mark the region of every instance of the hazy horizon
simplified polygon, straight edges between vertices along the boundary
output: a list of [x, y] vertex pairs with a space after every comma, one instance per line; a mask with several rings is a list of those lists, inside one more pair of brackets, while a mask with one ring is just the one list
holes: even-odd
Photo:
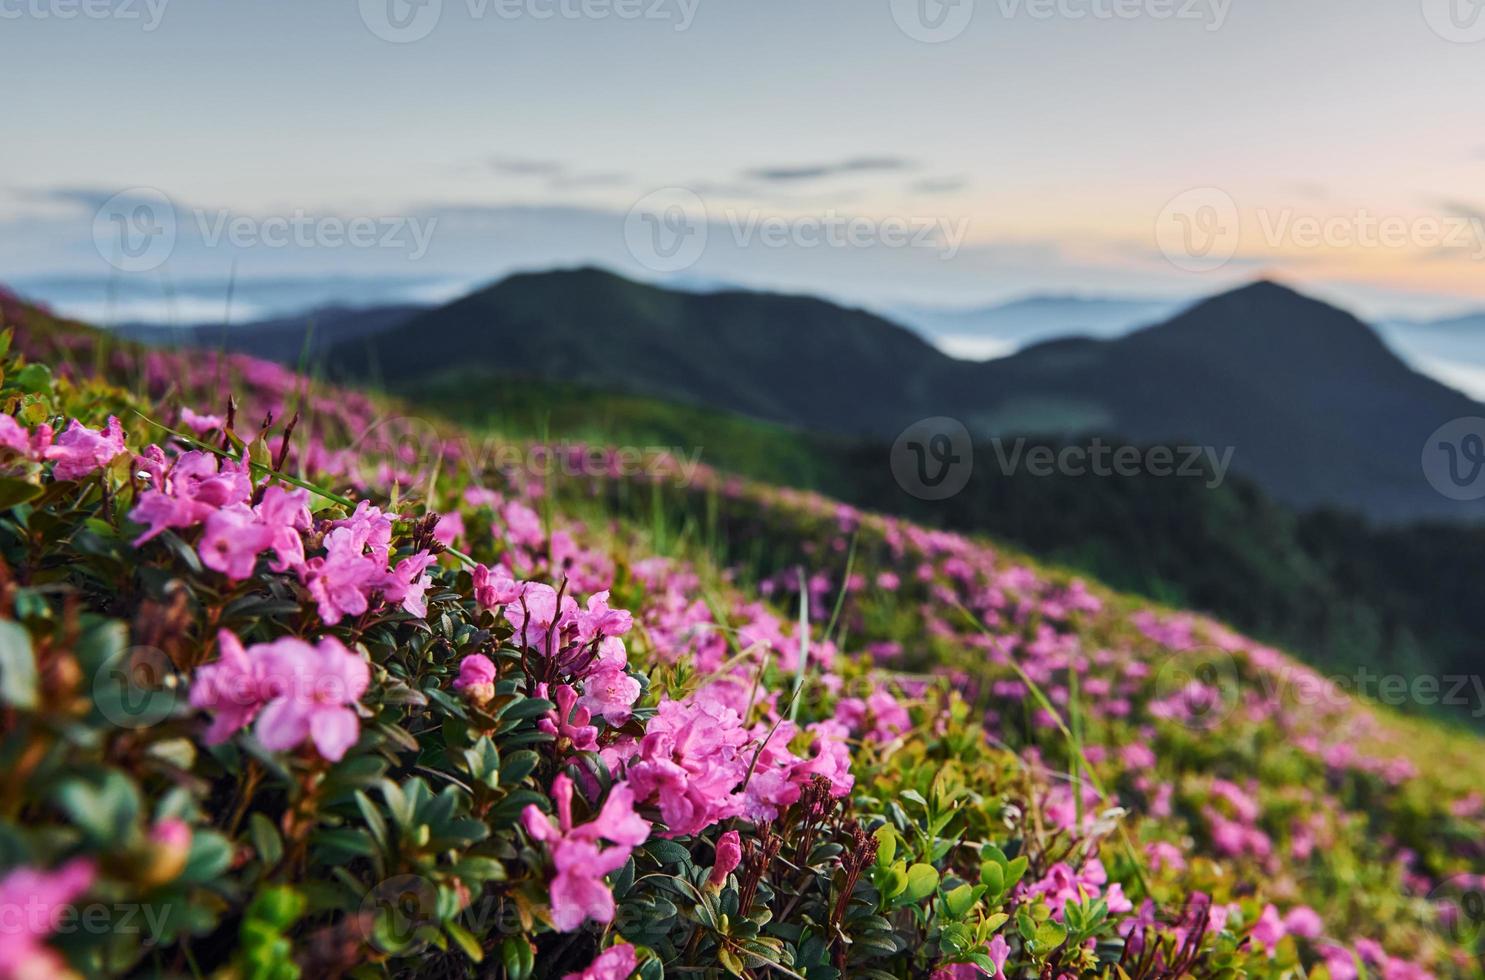
[[[1360, 6], [1335, 0], [993, 0], [726, 4], [701, 0], [372, 0], [330, 7], [273, 1], [245, 7], [98, 1], [81, 14], [50, 0], [5, 6], [4, 68], [20, 133], [0, 162], [0, 281], [121, 274], [165, 292], [183, 280], [341, 275], [367, 280], [398, 276], [475, 284], [521, 269], [590, 262], [646, 278], [683, 275], [879, 304], [983, 305], [1041, 292], [1198, 297], [1268, 273], [1371, 318], [1441, 315], [1485, 306], [1484, 139], [1458, 123], [1485, 78], [1485, 34], [1441, 0]], [[171, 247], [127, 262], [112, 237], [165, 231]], [[644, 236], [679, 234], [679, 252], [655, 255]], [[346, 228], [360, 220], [368, 234], [350, 243]]]

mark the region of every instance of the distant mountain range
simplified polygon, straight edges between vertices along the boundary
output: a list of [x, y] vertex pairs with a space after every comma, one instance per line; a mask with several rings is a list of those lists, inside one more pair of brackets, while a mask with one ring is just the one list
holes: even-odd
[[[1180, 442], [1233, 453], [1233, 468], [1290, 506], [1347, 508], [1381, 521], [1485, 517], [1485, 503], [1458, 503], [1435, 492], [1420, 471], [1424, 441], [1444, 421], [1485, 412], [1485, 406], [1415, 370], [1421, 358], [1465, 365], [1485, 317], [1428, 323], [1387, 323], [1375, 331], [1349, 314], [1274, 284], [1260, 283], [1186, 307], [1165, 300], [1043, 297], [976, 311], [916, 315], [918, 329], [941, 344], [950, 329], [1013, 345], [1019, 352], [986, 362], [953, 358], [919, 334], [876, 314], [808, 297], [728, 289], [702, 293], [641, 284], [595, 268], [515, 275], [442, 306], [339, 307], [229, 327], [128, 324], [119, 332], [147, 342], [216, 345], [294, 364], [305, 350], [342, 377], [375, 381], [416, 399], [420, 388], [462, 386], [473, 394], [511, 378], [544, 379], [701, 406], [846, 439], [888, 442], [915, 420], [933, 416], [961, 418], [977, 439], [1027, 434], [1064, 439], [1095, 435], [1147, 444]], [[1408, 352], [1408, 364], [1378, 337]]]
[[456, 377], [471, 386], [502, 377], [546, 378], [681, 401], [846, 437], [889, 441], [918, 418], [943, 415], [961, 419], [979, 439], [1027, 433], [1065, 437], [1100, 433], [1144, 444], [1179, 442], [1234, 451], [1233, 467], [1293, 506], [1350, 508], [1386, 522], [1432, 517], [1480, 517], [1485, 505], [1459, 503], [1439, 495], [1423, 477], [1420, 462], [1425, 441], [1438, 426], [1458, 416], [1485, 414], [1485, 407], [1408, 367], [1364, 324], [1347, 313], [1274, 284], [1261, 283], [1200, 303], [1162, 324], [1113, 339], [1072, 339], [1036, 344], [1012, 356], [984, 363], [957, 361], [888, 319], [806, 297], [737, 291], [687, 293], [636, 283], [597, 269], [518, 275], [379, 334], [343, 343], [330, 361], [349, 376], [379, 375], [392, 389], [414, 394], [419, 384]]
[[886, 315], [917, 330], [949, 354], [966, 359], [984, 359], [1008, 355], [1028, 344], [1052, 338], [1071, 336], [1112, 337], [1167, 319], [1190, 302], [1149, 298], [1115, 298], [1047, 295], [1027, 297], [1003, 304], [964, 309], [940, 309], [920, 307], [897, 307], [886, 311]]
[[227, 325], [210, 323], [175, 326], [144, 323], [124, 323], [112, 329], [114, 334], [156, 346], [181, 346], [217, 348], [292, 364], [305, 355], [317, 359], [323, 358], [333, 347], [394, 329], [430, 308], [416, 305], [392, 305], [363, 308], [324, 307], [296, 315]]

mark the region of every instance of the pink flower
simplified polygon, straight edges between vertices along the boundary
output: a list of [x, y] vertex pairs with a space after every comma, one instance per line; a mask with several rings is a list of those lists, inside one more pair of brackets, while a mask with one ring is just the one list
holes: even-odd
[[536, 806], [528, 806], [522, 815], [523, 823], [530, 835], [538, 841], [551, 842], [567, 837], [592, 842], [606, 839], [615, 844], [631, 847], [642, 845], [649, 837], [650, 824], [633, 812], [634, 792], [626, 782], [614, 786], [598, 815], [590, 823], [574, 828], [571, 810], [575, 787], [571, 779], [564, 774], [560, 774], [554, 779], [552, 791], [558, 817], [555, 823]]
[[134, 541], [137, 547], [168, 528], [184, 529], [201, 524], [221, 508], [235, 504], [246, 506], [251, 497], [252, 487], [246, 465], [229, 460], [220, 462], [214, 454], [200, 451], [187, 452], [169, 461], [158, 446], [149, 446], [135, 460], [137, 468], [147, 476], [152, 486], [141, 493], [129, 519], [149, 525], [147, 531]]
[[427, 615], [425, 596], [427, 590], [432, 584], [432, 579], [425, 570], [437, 561], [430, 552], [421, 551], [399, 561], [395, 569], [384, 577], [381, 589], [384, 599], [389, 602], [400, 604], [404, 611], [421, 619]]
[[530, 582], [523, 584], [519, 597], [508, 604], [504, 611], [505, 618], [516, 629], [520, 644], [543, 653], [547, 652], [549, 637], [553, 637], [552, 648], [560, 647], [552, 635], [572, 623], [577, 614], [577, 602], [570, 596], [563, 596], [559, 607], [557, 590], [543, 583]]
[[629, 849], [616, 847], [603, 850], [585, 841], [564, 839], [553, 844], [550, 849], [557, 872], [550, 885], [550, 903], [553, 926], [560, 932], [570, 932], [580, 927], [588, 918], [603, 925], [612, 921], [615, 908], [612, 893], [602, 878], [624, 866], [629, 857]]
[[476, 565], [472, 573], [475, 597], [478, 604], [486, 608], [498, 608], [518, 600], [522, 588], [502, 569], [491, 569], [483, 565]]
[[151, 859], [143, 873], [146, 882], [151, 885], [163, 884], [176, 879], [184, 869], [188, 861], [193, 837], [193, 832], [188, 824], [177, 818], [164, 818], [150, 829], [148, 836]]
[[569, 685], [558, 685], [552, 696], [557, 705], [556, 709], [538, 723], [539, 729], [568, 742], [573, 752], [597, 751], [597, 728], [589, 724], [591, 717], [588, 709], [579, 705], [577, 692]]
[[722, 835], [716, 846], [716, 859], [708, 879], [711, 885], [721, 885], [730, 873], [737, 868], [741, 861], [741, 848], [739, 831], [733, 830]]
[[74, 419], [46, 452], [46, 458], [57, 461], [52, 475], [58, 480], [76, 480], [106, 466], [126, 451], [122, 429], [118, 419], [111, 415], [104, 430], [91, 430]]
[[483, 655], [475, 654], [464, 657], [460, 664], [459, 674], [453, 685], [454, 689], [478, 704], [483, 705], [493, 698], [495, 693], [494, 686], [497, 673], [494, 663]]
[[606, 839], [618, 845], [636, 847], [646, 842], [650, 834], [651, 824], [633, 811], [634, 792], [626, 782], [613, 787], [598, 815], [590, 822], [574, 831], [575, 835], [591, 840]]
[[369, 686], [370, 674], [366, 661], [346, 648], [338, 639], [326, 636], [316, 646], [288, 637], [254, 649], [270, 660], [269, 679], [276, 687], [275, 696], [265, 705], [255, 724], [255, 735], [266, 748], [277, 751], [289, 750], [310, 738], [321, 756], [330, 761], [339, 761], [359, 737], [359, 721], [352, 707]]
[[222, 416], [210, 414], [198, 414], [190, 408], [182, 406], [180, 420], [182, 425], [198, 434], [202, 434], [225, 427], [225, 420]]
[[577, 613], [578, 636], [581, 642], [586, 643], [597, 637], [614, 637], [623, 635], [632, 628], [632, 615], [628, 611], [611, 609], [608, 604], [610, 593], [606, 590], [589, 597], [585, 611]]
[[[613, 787], [601, 811], [591, 822], [574, 828], [571, 811], [574, 784], [564, 773], [555, 777], [552, 790], [557, 812], [556, 823], [533, 804], [522, 812], [522, 822], [532, 839], [546, 843], [556, 871], [549, 890], [553, 926], [562, 933], [576, 929], [589, 919], [605, 924], [613, 920], [614, 908], [612, 893], [602, 878], [626, 864], [632, 849], [648, 839], [650, 824], [633, 812], [633, 792], [626, 783]], [[603, 848], [599, 842], [609, 840], [614, 846]]]
[[350, 527], [335, 527], [325, 537], [326, 555], [309, 559], [299, 571], [301, 580], [317, 604], [321, 619], [328, 624], [334, 624], [349, 616], [359, 616], [370, 608], [368, 596], [385, 576], [385, 557], [379, 561], [365, 553], [366, 539]]
[[850, 773], [850, 748], [847, 740], [849, 733], [845, 727], [834, 721], [823, 721], [808, 726], [808, 731], [815, 735], [812, 749], [814, 757], [806, 760], [795, 769], [793, 778], [797, 781], [805, 780], [814, 775], [824, 776], [830, 783], [832, 795], [838, 797], [848, 795], [854, 784], [854, 778]]
[[1009, 947], [1003, 936], [997, 934], [989, 941], [987, 952], [995, 967], [995, 976], [1004, 977], [1004, 967], [1009, 955]]
[[889, 741], [911, 728], [911, 719], [906, 709], [901, 706], [889, 691], [879, 688], [864, 701], [857, 698], [846, 698], [839, 701], [836, 709], [835, 720], [854, 730], [864, 732], [867, 738], [874, 741]]
[[273, 531], [260, 523], [256, 514], [246, 504], [235, 504], [212, 513], [207, 519], [205, 530], [197, 547], [202, 563], [234, 580], [244, 579], [252, 574], [258, 554], [267, 549], [273, 541]]
[[66, 908], [91, 887], [95, 876], [95, 867], [89, 859], [77, 858], [52, 873], [28, 867], [17, 868], [0, 880], [0, 978], [20, 980], [66, 976], [71, 973], [62, 958], [44, 944], [44, 939], [60, 927]]
[[627, 674], [623, 666], [602, 664], [583, 680], [584, 694], [579, 704], [593, 714], [601, 717], [610, 725], [623, 725], [632, 714], [632, 707], [641, 694], [641, 682]]
[[258, 520], [268, 533], [268, 547], [275, 551], [275, 560], [269, 564], [272, 570], [280, 573], [301, 567], [305, 560], [302, 532], [308, 530], [312, 523], [309, 508], [309, 492], [301, 489], [290, 490], [275, 485], [266, 488], [261, 501], [254, 509]]
[[1334, 980], [1357, 980], [1358, 974], [1355, 956], [1348, 950], [1338, 945], [1330, 945], [1323, 948], [1322, 953], [1327, 971]]
[[50, 425], [43, 423], [39, 425], [33, 433], [28, 432], [15, 418], [8, 414], [0, 413], [0, 446], [30, 460], [39, 462], [47, 457], [47, 451], [52, 444], [53, 431]]
[[453, 547], [457, 540], [466, 533], [462, 516], [457, 512], [451, 512], [440, 515], [433, 532], [433, 539], [446, 548]]
[[501, 516], [506, 524], [506, 537], [514, 544], [526, 547], [538, 547], [545, 541], [545, 535], [540, 516], [529, 507], [517, 501], [509, 501], [501, 510]]
[[1306, 906], [1297, 906], [1289, 911], [1284, 917], [1283, 923], [1286, 930], [1292, 935], [1311, 940], [1317, 939], [1324, 933], [1324, 925], [1322, 919], [1313, 909]]
[[1269, 956], [1273, 956], [1279, 941], [1288, 933], [1275, 906], [1269, 903], [1264, 909], [1251, 931], [1251, 937], [1254, 943], [1263, 946]]
[[598, 955], [592, 963], [580, 973], [570, 973], [565, 975], [563, 980], [628, 980], [637, 967], [637, 957], [634, 946], [626, 944], [612, 946]]
[[207, 745], [219, 744], [251, 722], [270, 695], [266, 681], [266, 664], [261, 658], [249, 656], [236, 636], [225, 629], [218, 633], [219, 659], [197, 670], [191, 689], [190, 700], [193, 707], [213, 712], [212, 723], [202, 738]]
[[225, 630], [219, 634], [220, 660], [199, 670], [192, 687], [191, 704], [214, 712], [213, 722], [205, 736], [206, 744], [217, 744], [256, 719], [255, 736], [268, 749], [282, 752], [311, 739], [322, 757], [338, 762], [359, 737], [359, 720], [351, 707], [367, 689], [370, 677], [368, 663], [333, 637], [323, 637], [315, 647], [292, 636], [244, 649], [235, 635]]
[[637, 755], [627, 765], [626, 772], [639, 800], [656, 802], [671, 837], [693, 835], [715, 823], [743, 812], [743, 796], [735, 791], [745, 776], [751, 758], [743, 749], [752, 740], [736, 711], [711, 701], [690, 699], [683, 701], [662, 700], [654, 717], [649, 721]]

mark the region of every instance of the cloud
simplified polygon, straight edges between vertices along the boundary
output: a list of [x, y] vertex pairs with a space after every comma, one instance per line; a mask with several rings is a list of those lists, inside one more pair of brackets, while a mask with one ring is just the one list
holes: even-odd
[[1446, 215], [1461, 218], [1478, 223], [1485, 223], [1485, 212], [1480, 207], [1457, 200], [1441, 200], [1435, 206], [1441, 209]]
[[588, 173], [575, 171], [559, 161], [525, 158], [496, 158], [488, 162], [490, 169], [503, 176], [517, 178], [526, 178], [543, 181], [549, 190], [569, 190], [598, 187], [608, 187], [622, 185], [630, 182], [632, 178], [626, 174], [614, 172], [600, 172]]
[[1329, 200], [1330, 193], [1327, 187], [1319, 182], [1305, 181], [1293, 184], [1292, 191], [1304, 200], [1316, 202]]
[[927, 178], [916, 181], [909, 185], [909, 189], [915, 193], [931, 195], [950, 194], [967, 188], [970, 182], [964, 177], [942, 177], [940, 178]]
[[566, 166], [556, 161], [524, 158], [495, 158], [488, 163], [494, 172], [511, 176], [520, 176], [553, 178], [562, 176], [568, 172]]
[[605, 187], [620, 186], [630, 183], [632, 179], [629, 175], [615, 172], [605, 173], [577, 174], [554, 176], [548, 180], [548, 187], [554, 189], [577, 189], [595, 187]]
[[913, 169], [916, 165], [911, 161], [897, 157], [858, 157], [830, 163], [797, 165], [776, 165], [750, 169], [743, 173], [749, 179], [767, 182], [783, 182], [813, 180], [854, 174], [869, 173], [901, 172]]

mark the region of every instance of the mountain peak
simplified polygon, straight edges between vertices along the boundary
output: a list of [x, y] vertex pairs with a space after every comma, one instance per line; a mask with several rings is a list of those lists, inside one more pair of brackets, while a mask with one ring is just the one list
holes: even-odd
[[1326, 304], [1295, 289], [1272, 279], [1262, 278], [1247, 284], [1217, 295], [1198, 305], [1229, 303], [1231, 302], [1263, 305], [1296, 304], [1319, 306], [1333, 309]]

